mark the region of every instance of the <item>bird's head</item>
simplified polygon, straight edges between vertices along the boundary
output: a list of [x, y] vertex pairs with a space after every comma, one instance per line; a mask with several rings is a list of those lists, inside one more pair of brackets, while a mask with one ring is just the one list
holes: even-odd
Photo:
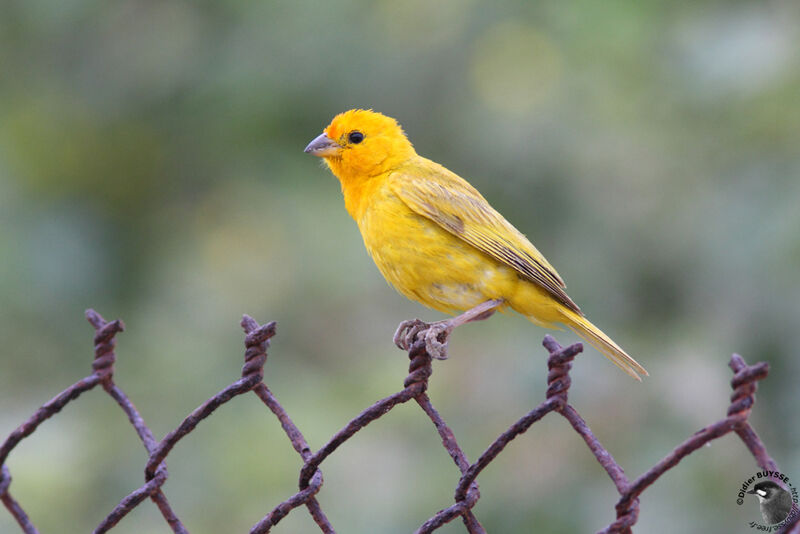
[[342, 182], [365, 179], [388, 171], [402, 163], [415, 154], [414, 148], [395, 119], [370, 110], [354, 109], [337, 115], [318, 137], [305, 148], [305, 152], [323, 158], [333, 172]]
[[769, 480], [756, 483], [751, 490], [745, 493], [756, 495], [760, 502], [768, 501], [775, 496], [785, 491], [776, 482]]

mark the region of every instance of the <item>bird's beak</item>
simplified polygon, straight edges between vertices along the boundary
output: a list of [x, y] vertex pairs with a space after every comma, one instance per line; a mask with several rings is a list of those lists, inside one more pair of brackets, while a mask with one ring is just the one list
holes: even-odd
[[747, 494], [756, 494], [756, 490], [752, 489], [751, 490], [744, 492]]
[[323, 133], [311, 141], [304, 150], [304, 152], [318, 157], [329, 157], [338, 155], [342, 149], [342, 147], [331, 139], [323, 132]]

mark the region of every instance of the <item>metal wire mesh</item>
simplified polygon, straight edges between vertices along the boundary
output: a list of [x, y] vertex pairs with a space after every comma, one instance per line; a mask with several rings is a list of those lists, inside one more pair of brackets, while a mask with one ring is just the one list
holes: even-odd
[[[630, 534], [638, 518], [641, 494], [663, 474], [706, 443], [732, 432], [740, 438], [763, 470], [778, 471], [777, 467], [748, 420], [753, 405], [757, 382], [767, 376], [769, 366], [764, 362], [749, 366], [735, 353], [728, 364], [734, 373], [731, 383], [733, 392], [726, 417], [696, 432], [638, 478], [630, 480], [612, 456], [593, 434], [578, 412], [568, 402], [571, 362], [582, 349], [580, 342], [563, 348], [548, 334], [542, 343], [549, 352], [546, 399], [518, 420], [492, 442], [475, 462], [470, 463], [451, 430], [432, 404], [426, 392], [432, 371], [432, 359], [426, 346], [424, 329], [418, 332], [408, 350], [410, 365], [403, 389], [375, 403], [353, 418], [320, 449], [313, 451], [287, 413], [263, 381], [269, 339], [275, 335], [275, 322], [261, 325], [245, 314], [241, 323], [245, 333], [245, 360], [241, 378], [209, 399], [187, 416], [178, 427], [158, 442], [132, 403], [113, 380], [115, 336], [125, 328], [120, 320], [108, 322], [93, 310], [87, 310], [86, 317], [95, 329], [93, 372], [69, 387], [45, 404], [9, 435], [0, 448], [0, 499], [26, 534], [39, 532], [9, 491], [11, 476], [5, 462], [10, 452], [45, 421], [83, 393], [99, 385], [118, 403], [135, 429], [149, 456], [145, 469], [145, 483], [120, 501], [95, 529], [96, 534], [108, 532], [130, 512], [149, 498], [157, 507], [174, 533], [188, 532], [173, 510], [161, 488], [168, 476], [165, 460], [175, 445], [221, 405], [238, 395], [253, 391], [277, 418], [292, 445], [303, 460], [298, 491], [276, 506], [252, 527], [251, 534], [265, 533], [296, 508], [304, 506], [323, 533], [336, 532], [315, 497], [322, 488], [321, 464], [353, 435], [373, 421], [388, 414], [398, 404], [414, 400], [433, 423], [445, 448], [461, 472], [455, 491], [453, 504], [439, 511], [423, 522], [416, 533], [429, 533], [460, 517], [467, 531], [474, 534], [486, 532], [472, 510], [480, 496], [476, 478], [504, 449], [512, 440], [548, 414], [555, 413], [565, 418], [584, 441], [611, 479], [620, 496], [616, 506], [616, 520], [598, 532], [602, 534]], [[800, 514], [795, 513], [779, 532], [787, 534], [800, 534]]]

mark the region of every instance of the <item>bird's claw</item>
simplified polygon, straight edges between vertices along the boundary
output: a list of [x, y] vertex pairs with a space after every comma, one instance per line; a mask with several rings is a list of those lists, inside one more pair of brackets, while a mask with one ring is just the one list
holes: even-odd
[[429, 325], [426, 323], [418, 319], [413, 319], [411, 320], [403, 321], [398, 327], [393, 338], [395, 345], [402, 350], [409, 350], [411, 347], [418, 333], [427, 329]]
[[408, 351], [415, 341], [420, 335], [424, 336], [426, 350], [432, 358], [442, 360], [447, 359], [447, 341], [452, 329], [447, 324], [439, 323], [426, 323], [418, 319], [401, 322], [394, 335], [394, 342], [398, 348]]
[[426, 349], [428, 353], [433, 359], [444, 360], [448, 358], [447, 350], [448, 340], [451, 329], [446, 325], [439, 323], [432, 323], [427, 329], [425, 336]]

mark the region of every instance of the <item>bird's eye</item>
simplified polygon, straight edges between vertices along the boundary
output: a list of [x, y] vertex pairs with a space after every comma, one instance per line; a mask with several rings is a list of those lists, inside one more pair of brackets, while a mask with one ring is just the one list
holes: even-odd
[[364, 138], [364, 134], [359, 131], [353, 131], [349, 133], [348, 138], [349, 142], [354, 144], [358, 144], [362, 142]]

